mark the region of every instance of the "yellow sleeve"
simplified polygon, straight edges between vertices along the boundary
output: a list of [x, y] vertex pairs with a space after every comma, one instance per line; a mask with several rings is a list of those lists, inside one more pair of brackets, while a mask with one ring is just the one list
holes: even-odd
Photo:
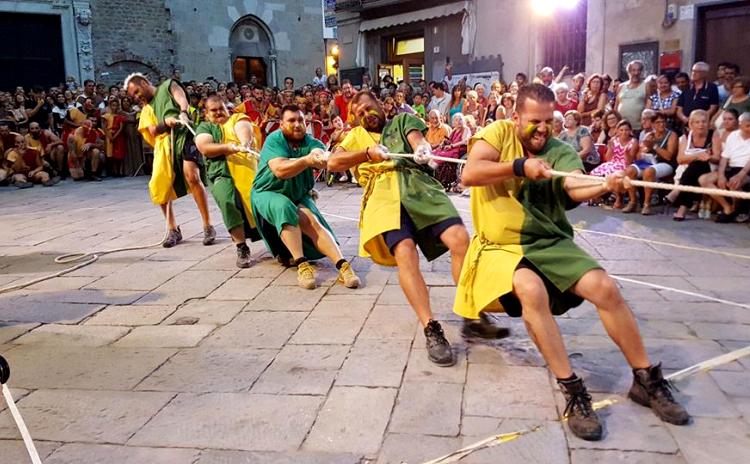
[[471, 151], [473, 144], [480, 140], [482, 140], [494, 147], [500, 154], [500, 162], [511, 161], [523, 154], [521, 153], [516, 153], [516, 138], [514, 133], [515, 127], [512, 121], [501, 120], [495, 122], [484, 128], [477, 133], [470, 139], [468, 147], [469, 152]]
[[140, 115], [138, 129], [144, 139], [150, 146], [154, 147], [157, 139], [150, 133], [149, 126], [158, 126], [158, 121], [152, 107], [148, 104], [143, 107]]
[[343, 141], [338, 144], [345, 152], [356, 152], [365, 150], [367, 147], [374, 146], [376, 143], [369, 137], [364, 128], [357, 126], [348, 132]]

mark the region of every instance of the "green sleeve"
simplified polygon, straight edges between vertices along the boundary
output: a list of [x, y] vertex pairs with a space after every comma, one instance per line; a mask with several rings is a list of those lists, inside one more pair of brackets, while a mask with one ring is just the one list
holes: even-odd
[[290, 158], [289, 153], [288, 146], [281, 130], [277, 130], [270, 135], [266, 140], [261, 151], [261, 163], [266, 163], [271, 160], [277, 158]]
[[428, 129], [425, 123], [421, 119], [414, 115], [406, 113], [399, 115], [396, 119], [401, 119], [397, 124], [397, 126], [406, 137], [409, 133], [416, 130], [424, 134]]
[[581, 159], [575, 151], [572, 146], [558, 140], [554, 139], [548, 143], [555, 143], [556, 146], [554, 146], [551, 151], [555, 154], [548, 159], [548, 160], [554, 170], [564, 171], [569, 172], [578, 170], [583, 171], [585, 170]]
[[212, 123], [206, 122], [202, 122], [197, 126], [196, 131], [196, 135], [205, 134], [211, 135], [214, 143], [222, 143], [222, 137], [221, 128], [217, 125]]

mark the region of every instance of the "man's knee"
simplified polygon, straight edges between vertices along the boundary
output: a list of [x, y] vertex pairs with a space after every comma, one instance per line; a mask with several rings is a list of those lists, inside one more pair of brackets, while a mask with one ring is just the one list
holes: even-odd
[[441, 237], [441, 240], [449, 249], [453, 253], [465, 254], [469, 244], [469, 236], [465, 227], [459, 224], [452, 226], [445, 231]]
[[194, 168], [184, 170], [184, 175], [185, 179], [189, 186], [193, 187], [198, 186], [203, 186], [200, 177], [200, 172], [197, 167], [192, 167]]
[[601, 270], [593, 271], [592, 275], [588, 276], [588, 284], [593, 290], [592, 300], [603, 302], [606, 302], [613, 306], [622, 301], [622, 296], [618, 287], [614, 279], [605, 272]]
[[544, 282], [539, 275], [529, 269], [519, 269], [514, 273], [513, 280], [513, 290], [523, 307], [525, 312], [527, 307], [532, 310], [537, 309], [549, 309], [549, 296]]
[[634, 166], [630, 166], [626, 168], [625, 173], [626, 176], [633, 179], [637, 178], [638, 174], [637, 170]]
[[397, 261], [404, 260], [411, 258], [417, 254], [416, 243], [411, 239], [405, 239], [397, 243], [393, 248], [393, 254]]
[[299, 224], [298, 224], [300, 228], [307, 229], [311, 227], [315, 227], [317, 221], [313, 221], [308, 215], [302, 208], [298, 208], [297, 213], [299, 219]]
[[644, 170], [643, 175], [644, 180], [651, 181], [655, 180], [656, 178], [656, 170], [653, 168], [648, 168]]

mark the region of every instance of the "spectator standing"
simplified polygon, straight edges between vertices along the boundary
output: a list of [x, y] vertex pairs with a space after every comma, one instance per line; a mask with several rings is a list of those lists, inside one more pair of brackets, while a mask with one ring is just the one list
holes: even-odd
[[42, 129], [49, 129], [52, 125], [52, 109], [53, 105], [48, 102], [46, 98], [46, 94], [44, 90], [41, 86], [34, 86], [31, 92], [31, 97], [26, 101], [25, 106], [27, 110], [27, 116], [30, 123], [35, 122], [39, 124]]
[[723, 106], [732, 93], [732, 89], [735, 78], [739, 75], [739, 66], [729, 63], [724, 63], [724, 69], [720, 77], [719, 76], [720, 73], [717, 70], [717, 76], [719, 78], [715, 83], [717, 87], [719, 95], [719, 105]]
[[677, 117], [682, 123], [687, 124], [692, 111], [699, 109], [707, 112], [709, 121], [712, 120], [713, 116], [718, 110], [719, 100], [718, 89], [715, 84], [707, 80], [708, 73], [710, 68], [708, 64], [703, 62], [698, 62], [693, 65], [691, 73], [691, 82], [689, 88], [680, 95], [677, 106]]
[[353, 114], [351, 114], [351, 101], [354, 95], [354, 90], [352, 84], [347, 78], [341, 81], [341, 92], [335, 96], [334, 101], [338, 114], [342, 119], [343, 121], [351, 126], [353, 122]]
[[448, 120], [453, 121], [453, 116], [458, 113], [462, 113], [465, 105], [465, 100], [463, 96], [463, 87], [459, 85], [455, 85], [452, 90], [450, 102], [448, 112]]
[[608, 100], [606, 93], [604, 90], [602, 77], [597, 74], [593, 74], [589, 79], [585, 89], [582, 93], [578, 105], [577, 110], [581, 117], [581, 125], [586, 126], [591, 126], [592, 116], [595, 112], [603, 110], [606, 107]]
[[126, 118], [121, 112], [120, 101], [115, 98], [110, 98], [108, 103], [109, 105], [109, 112], [105, 114], [102, 118], [105, 124], [104, 129], [106, 143], [107, 169], [107, 174], [116, 177], [124, 177], [124, 161], [127, 149], [125, 137], [123, 133]]
[[668, 75], [662, 75], [657, 78], [657, 92], [650, 96], [646, 104], [646, 109], [651, 109], [666, 117], [667, 127], [670, 129], [675, 129], [674, 123], [680, 94], [673, 89]]
[[450, 97], [446, 93], [447, 88], [443, 82], [436, 82], [433, 87], [433, 94], [427, 109], [430, 111], [435, 110], [439, 111], [443, 118], [446, 118], [448, 114], [451, 102]]
[[466, 98], [464, 106], [462, 113], [465, 115], [469, 115], [473, 116], [476, 121], [481, 121], [484, 116], [484, 110], [480, 104], [479, 104], [477, 92], [473, 90], [469, 90], [466, 94]]
[[646, 85], [642, 78], [644, 66], [642, 62], [638, 60], [634, 60], [627, 64], [627, 69], [629, 80], [621, 84], [617, 91], [617, 96], [615, 104], [615, 108], [622, 118], [630, 122], [634, 131], [637, 133], [641, 130], [640, 119], [641, 115], [646, 105]]
[[85, 80], [84, 83], [83, 91], [75, 100], [76, 106], [82, 106], [86, 99], [92, 99], [92, 101], [96, 101], [96, 83], [92, 80]]
[[315, 69], [315, 76], [312, 81], [314, 87], [319, 88], [326, 88], [327, 78], [323, 73], [322, 68], [319, 67]]
[[26, 133], [28, 128], [28, 114], [27, 110], [25, 106], [26, 100], [23, 94], [18, 93], [15, 97], [15, 102], [13, 110], [11, 111], [15, 125], [17, 131], [22, 134]]
[[395, 93], [395, 101], [397, 114], [405, 113], [410, 114], [416, 114], [415, 110], [406, 102], [406, 94], [401, 89]]
[[417, 115], [424, 120], [427, 116], [425, 106], [423, 103], [423, 94], [418, 93], [413, 96], [413, 103], [412, 107]]
[[142, 139], [137, 129], [138, 123], [138, 112], [139, 108], [133, 105], [130, 97], [125, 97], [121, 99], [121, 113], [125, 118], [124, 122], [123, 135], [125, 141], [126, 153], [124, 161], [124, 171], [125, 175], [132, 176], [136, 174], [143, 160], [143, 154]]

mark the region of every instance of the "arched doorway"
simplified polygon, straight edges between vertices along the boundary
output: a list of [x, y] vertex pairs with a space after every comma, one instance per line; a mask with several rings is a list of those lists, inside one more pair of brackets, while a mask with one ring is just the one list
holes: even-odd
[[273, 36], [264, 22], [255, 16], [249, 15], [237, 21], [233, 27], [230, 36], [231, 64], [233, 81], [241, 84], [250, 82], [254, 76], [259, 85], [276, 86], [276, 78], [275, 46]]

